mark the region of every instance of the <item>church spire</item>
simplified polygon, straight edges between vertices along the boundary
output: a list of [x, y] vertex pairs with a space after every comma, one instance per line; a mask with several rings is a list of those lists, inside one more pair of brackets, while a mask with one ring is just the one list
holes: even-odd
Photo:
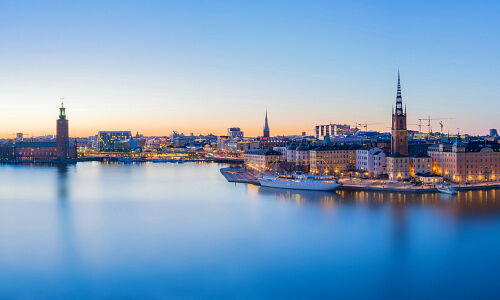
[[398, 115], [402, 115], [405, 113], [403, 112], [402, 99], [401, 87], [400, 78], [400, 73], [398, 68], [397, 90], [396, 103], [396, 109], [395, 114]]
[[266, 111], [265, 122], [263, 132], [263, 137], [268, 138], [270, 136], [270, 132], [268, 123], [267, 108]]

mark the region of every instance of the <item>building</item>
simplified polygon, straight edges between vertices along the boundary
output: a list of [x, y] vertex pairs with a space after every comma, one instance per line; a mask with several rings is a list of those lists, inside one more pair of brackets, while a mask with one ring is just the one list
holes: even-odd
[[410, 177], [416, 177], [419, 175], [426, 175], [432, 174], [432, 158], [429, 156], [425, 154], [421, 154], [421, 155], [414, 156], [410, 156], [409, 163], [409, 167]]
[[128, 140], [132, 137], [131, 132], [132, 131], [99, 131], [98, 134], [97, 141], [97, 145], [98, 151], [115, 151], [115, 143], [122, 141]]
[[291, 143], [291, 144], [286, 147], [286, 161], [290, 163], [296, 163], [296, 152], [297, 144], [294, 142]]
[[60, 107], [59, 109], [60, 113], [59, 114], [59, 119], [57, 120], [56, 137], [56, 155], [59, 160], [64, 160], [69, 158], [69, 132], [68, 121], [66, 118], [66, 114], [63, 102]]
[[277, 151], [269, 149], [251, 149], [244, 152], [244, 162], [247, 167], [261, 171], [267, 171], [272, 169], [276, 163], [280, 161], [281, 153]]
[[450, 181], [459, 183], [474, 182], [497, 181], [500, 175], [500, 143], [497, 141], [474, 141], [464, 142], [458, 140], [453, 143], [445, 143], [433, 145], [428, 148], [428, 154], [432, 159], [433, 164], [432, 169], [433, 173], [440, 175]]
[[62, 103], [59, 112], [59, 117], [56, 123], [56, 139], [51, 138], [50, 140], [36, 141], [15, 141], [12, 145], [13, 150], [12, 153], [12, 158], [17, 161], [40, 162], [65, 162], [69, 159], [75, 159], [77, 156], [77, 146], [69, 141], [69, 132], [65, 109]]
[[314, 148], [309, 151], [310, 168], [310, 172], [314, 174], [327, 174], [340, 175], [340, 176], [355, 170], [356, 166], [356, 150], [360, 147], [352, 146], [341, 146], [325, 145]]
[[426, 185], [430, 185], [442, 183], [443, 181], [443, 177], [435, 174], [422, 174], [414, 176], [416, 179]]
[[244, 136], [243, 130], [242, 132], [239, 127], [231, 127], [233, 128], [228, 128], [227, 135], [228, 137], [232, 139], [235, 138], [243, 138]]
[[297, 168], [297, 169], [301, 170], [305, 172], [308, 172], [310, 167], [310, 150], [312, 148], [303, 141], [296, 147], [295, 152], [295, 161]]
[[386, 173], [386, 156], [384, 152], [380, 149], [375, 147], [363, 147], [356, 150], [356, 170], [360, 171], [371, 177], [378, 177]]
[[266, 110], [265, 122], [263, 132], [263, 138], [269, 138], [270, 136], [270, 131], [268, 123], [267, 108]]
[[314, 129], [315, 134], [315, 138], [318, 139], [323, 140], [327, 134], [327, 133], [331, 136], [336, 136], [334, 137], [340, 136], [351, 135], [355, 132], [354, 131], [350, 126], [351, 125], [343, 124], [337, 124], [329, 123], [331, 124], [320, 125], [316, 125]]
[[391, 154], [386, 159], [388, 176], [390, 180], [404, 180], [410, 178], [410, 165], [408, 153], [408, 141], [407, 122], [406, 107], [403, 112], [402, 97], [400, 79], [400, 75], [398, 70], [396, 105], [395, 111], [393, 108], [392, 115], [391, 140]]

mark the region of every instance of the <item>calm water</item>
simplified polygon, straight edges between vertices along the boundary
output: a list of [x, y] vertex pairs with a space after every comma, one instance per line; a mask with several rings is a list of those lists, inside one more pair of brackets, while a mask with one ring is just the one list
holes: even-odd
[[103, 165], [95, 163], [83, 163], [67, 168], [0, 165], [0, 298], [174, 298], [178, 297], [199, 298], [371, 298], [499, 298], [500, 287], [500, 190], [465, 192], [455, 196], [435, 194], [411, 195], [368, 192], [294, 192], [226, 182], [219, 172], [220, 164], [129, 164]]

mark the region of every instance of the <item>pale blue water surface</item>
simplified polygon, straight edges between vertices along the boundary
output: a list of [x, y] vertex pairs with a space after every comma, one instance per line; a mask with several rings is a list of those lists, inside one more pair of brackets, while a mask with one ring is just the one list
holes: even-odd
[[61, 298], [302, 298], [371, 299], [402, 298], [467, 298], [474, 299], [499, 298], [500, 288], [500, 190], [461, 192], [456, 196], [437, 194], [420, 195], [366, 192], [300, 192], [229, 183], [220, 174], [218, 164], [114, 164], [81, 163], [69, 167], [0, 165], [0, 298], [56, 299]]

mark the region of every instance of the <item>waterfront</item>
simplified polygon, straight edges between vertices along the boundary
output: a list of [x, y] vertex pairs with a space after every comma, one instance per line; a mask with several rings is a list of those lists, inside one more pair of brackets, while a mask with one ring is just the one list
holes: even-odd
[[231, 297], [250, 298], [275, 297], [381, 298], [494, 298], [500, 290], [496, 284], [499, 266], [500, 190], [460, 192], [456, 197], [437, 193], [409, 194], [340, 191], [336, 193], [281, 190], [227, 182], [218, 170], [223, 165], [200, 163], [168, 164], [103, 164], [89, 162], [63, 167], [17, 165], [0, 165], [0, 298], [75, 298], [101, 297], [150, 298], [181, 297], [210, 298]]

